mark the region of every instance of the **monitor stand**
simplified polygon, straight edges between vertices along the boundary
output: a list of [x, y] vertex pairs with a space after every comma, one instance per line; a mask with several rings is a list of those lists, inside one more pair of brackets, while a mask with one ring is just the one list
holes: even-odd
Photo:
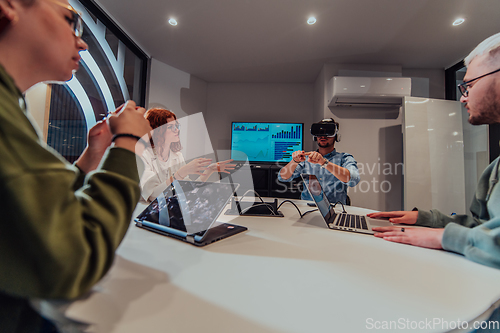
[[226, 210], [225, 215], [255, 216], [258, 217], [284, 217], [283, 213], [278, 210], [278, 200], [275, 198], [273, 202], [268, 202], [256, 201], [249, 207], [242, 210], [240, 202], [233, 196], [230, 209]]

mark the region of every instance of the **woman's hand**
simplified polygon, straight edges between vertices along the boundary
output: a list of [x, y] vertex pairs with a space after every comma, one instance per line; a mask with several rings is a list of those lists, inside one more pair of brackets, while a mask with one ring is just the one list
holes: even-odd
[[114, 111], [109, 113], [107, 120], [111, 133], [114, 134], [126, 133], [135, 135], [141, 137], [148, 133], [152, 130], [148, 121], [145, 119], [144, 114], [146, 111], [144, 108], [136, 106], [135, 102], [129, 100]]
[[219, 162], [210, 164], [207, 168], [207, 172], [210, 172], [210, 174], [214, 172], [222, 172], [230, 174], [231, 173], [227, 170], [234, 170], [236, 165], [237, 164], [228, 164], [234, 160], [232, 159], [228, 160], [222, 161]]
[[87, 138], [87, 146], [84, 151], [78, 159], [76, 164], [83, 172], [88, 173], [96, 169], [100, 162], [106, 150], [111, 144], [111, 140], [112, 136], [108, 125], [104, 119], [98, 122], [89, 130]]
[[179, 169], [177, 172], [179, 176], [179, 177], [184, 178], [190, 174], [195, 174], [202, 175], [210, 164], [211, 163], [211, 159], [205, 158], [198, 158], [193, 160]]
[[[144, 114], [146, 111], [144, 108], [136, 106], [135, 102], [129, 100], [121, 106], [117, 108], [115, 112], [110, 112], [107, 118], [107, 123], [109, 127], [111, 134], [131, 134], [140, 137], [142, 137], [144, 142], [148, 142], [150, 133], [152, 130], [148, 120], [145, 119]], [[115, 140], [115, 146], [127, 149], [132, 151], [139, 155], [141, 155], [144, 148], [145, 148], [143, 144], [136, 144], [139, 142], [136, 139], [128, 137], [120, 137]]]
[[204, 182], [215, 172], [223, 172], [228, 174], [232, 173], [231, 172], [227, 170], [234, 170], [236, 165], [237, 164], [230, 164], [228, 163], [234, 161], [232, 159], [214, 163], [210, 164], [202, 175], [200, 176], [200, 180]]

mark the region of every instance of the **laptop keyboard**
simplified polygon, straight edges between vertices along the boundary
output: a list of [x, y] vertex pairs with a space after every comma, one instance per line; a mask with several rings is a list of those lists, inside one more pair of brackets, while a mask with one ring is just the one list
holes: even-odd
[[365, 216], [349, 214], [341, 213], [343, 214], [337, 214], [332, 224], [336, 226], [348, 228], [369, 230], [366, 221]]

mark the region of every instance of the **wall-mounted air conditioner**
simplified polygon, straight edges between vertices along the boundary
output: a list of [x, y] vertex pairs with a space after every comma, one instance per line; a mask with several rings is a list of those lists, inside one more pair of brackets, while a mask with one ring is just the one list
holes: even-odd
[[374, 77], [340, 77], [336, 76], [329, 81], [327, 86], [328, 102], [328, 107], [397, 107], [401, 106], [403, 97], [411, 95], [411, 78], [402, 78], [398, 77], [394, 78]]

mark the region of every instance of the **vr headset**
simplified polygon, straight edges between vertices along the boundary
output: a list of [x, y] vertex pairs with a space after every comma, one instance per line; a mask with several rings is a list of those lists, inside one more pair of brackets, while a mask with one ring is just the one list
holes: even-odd
[[314, 141], [317, 141], [317, 137], [335, 137], [335, 141], [340, 141], [340, 136], [338, 132], [339, 130], [339, 125], [334, 120], [330, 118], [331, 119], [325, 119], [320, 122], [311, 124], [311, 129], [310, 131], [314, 138]]

